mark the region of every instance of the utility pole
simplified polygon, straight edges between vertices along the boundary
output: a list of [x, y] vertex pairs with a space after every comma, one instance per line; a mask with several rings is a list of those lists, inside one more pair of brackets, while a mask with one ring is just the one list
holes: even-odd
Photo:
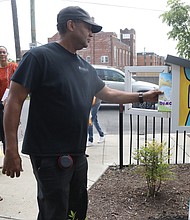
[[15, 44], [16, 58], [16, 62], [19, 62], [21, 58], [20, 40], [19, 33], [18, 22], [17, 11], [16, 0], [11, 0], [12, 14], [13, 22], [14, 36]]
[[146, 54], [145, 50], [146, 48], [144, 46], [144, 66], [146, 66]]
[[35, 19], [35, 0], [30, 0], [30, 5], [31, 21], [31, 37], [32, 43], [30, 45], [30, 49], [37, 46], [36, 38], [36, 34]]

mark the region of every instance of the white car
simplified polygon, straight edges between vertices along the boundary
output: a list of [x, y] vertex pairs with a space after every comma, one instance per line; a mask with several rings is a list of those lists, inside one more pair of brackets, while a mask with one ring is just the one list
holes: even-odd
[[[113, 67], [106, 66], [100, 65], [93, 65], [93, 66], [96, 70], [99, 77], [104, 81], [107, 86], [111, 88], [120, 90], [124, 91], [125, 89], [125, 73]], [[159, 87], [159, 86], [155, 84], [143, 81], [136, 81], [136, 80], [132, 78], [132, 91], [135, 92], [145, 92], [151, 90], [160, 88]], [[134, 102], [133, 107], [148, 108], [153, 108], [153, 104], [151, 103], [145, 103], [141, 104], [139, 103], [135, 103]]]

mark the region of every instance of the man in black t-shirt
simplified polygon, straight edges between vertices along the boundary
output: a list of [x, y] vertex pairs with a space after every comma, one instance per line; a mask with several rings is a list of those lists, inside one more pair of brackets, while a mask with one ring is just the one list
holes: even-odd
[[104, 83], [97, 75], [95, 69], [87, 62], [77, 55], [76, 51], [87, 47], [94, 33], [101, 31], [102, 27], [96, 24], [86, 11], [78, 7], [73, 6], [62, 9], [58, 14], [57, 19], [57, 28], [61, 38], [56, 42], [41, 46], [33, 49], [26, 53], [20, 63], [18, 68], [12, 78], [9, 94], [5, 107], [4, 118], [4, 122], [6, 145], [6, 149], [2, 173], [12, 178], [19, 177], [22, 170], [22, 162], [18, 150], [18, 144], [17, 133], [22, 106], [29, 93], [30, 95], [30, 104], [27, 125], [22, 148], [22, 153], [30, 155], [31, 161], [38, 186], [38, 203], [39, 209], [38, 220], [67, 220], [71, 211], [76, 212], [76, 219], [81, 220], [85, 220], [87, 209], [87, 162], [85, 153], [86, 145], [88, 122], [91, 105], [94, 96], [105, 101], [122, 104], [127, 103], [143, 101], [155, 102], [161, 91], [150, 91], [143, 94], [133, 93], [128, 93], [108, 88]]

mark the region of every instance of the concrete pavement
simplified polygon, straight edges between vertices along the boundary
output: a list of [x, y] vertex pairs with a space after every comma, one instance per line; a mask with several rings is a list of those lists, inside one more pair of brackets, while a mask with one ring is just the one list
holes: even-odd
[[[32, 172], [30, 161], [28, 156], [21, 154], [23, 165], [24, 171], [19, 178], [14, 178], [12, 179], [4, 175], [0, 171], [0, 196], [4, 198], [0, 203], [0, 219], [27, 220], [35, 220], [38, 212], [37, 206], [36, 195], [36, 182]], [[88, 189], [98, 180], [98, 178], [102, 175], [109, 165], [113, 165], [118, 164], [118, 135], [106, 135], [105, 142], [100, 144], [95, 144], [91, 147], [87, 147], [86, 153], [89, 155], [88, 160], [88, 166], [89, 164], [88, 173]], [[0, 162], [2, 165], [3, 155], [1, 151]], [[95, 141], [98, 140], [98, 136], [96, 134], [94, 135]], [[22, 143], [20, 140], [20, 147]], [[1, 150], [3, 148], [0, 146]]]

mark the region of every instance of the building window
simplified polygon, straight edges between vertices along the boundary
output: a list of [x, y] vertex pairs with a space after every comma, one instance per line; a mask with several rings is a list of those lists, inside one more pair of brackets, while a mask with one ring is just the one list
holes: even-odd
[[91, 62], [91, 58], [92, 57], [88, 56], [87, 55], [86, 60], [89, 64]]
[[114, 47], [114, 63], [116, 63], [117, 59], [117, 49], [115, 45]]
[[101, 56], [101, 63], [108, 63], [109, 61], [108, 56]]
[[125, 39], [130, 39], [130, 34], [122, 34], [124, 40]]
[[129, 65], [129, 54], [127, 50], [126, 52], [126, 62], [125, 60], [126, 64], [124, 65]]
[[119, 49], [119, 64], [121, 67], [122, 63], [122, 49]]
[[125, 66], [126, 65], [125, 60], [126, 60], [125, 57], [125, 51], [123, 49], [123, 66]]

